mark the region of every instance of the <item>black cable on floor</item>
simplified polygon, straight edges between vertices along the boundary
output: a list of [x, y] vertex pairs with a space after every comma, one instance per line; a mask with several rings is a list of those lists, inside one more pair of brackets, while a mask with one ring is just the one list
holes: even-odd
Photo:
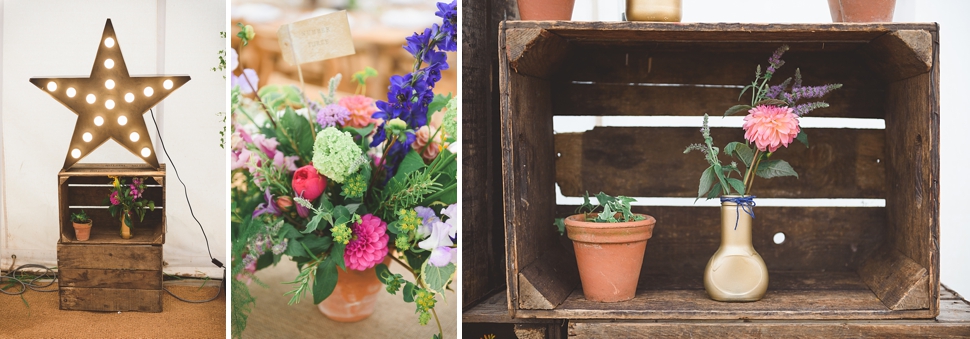
[[[0, 275], [0, 292], [9, 295], [20, 295], [26, 292], [28, 289], [39, 292], [54, 292], [59, 290], [57, 289], [47, 290], [41, 289], [51, 286], [57, 279], [51, 268], [37, 264], [24, 264], [12, 270], [6, 275]], [[44, 274], [34, 277], [28, 281], [22, 280], [23, 273], [20, 274], [21, 278], [18, 279], [17, 272], [27, 268], [44, 269]], [[5, 290], [6, 285], [10, 282], [20, 285], [20, 289], [14, 292], [9, 292]], [[45, 278], [52, 279], [51, 281], [44, 285], [42, 285], [37, 281]]]
[[214, 297], [206, 300], [190, 300], [184, 299], [174, 294], [166, 288], [163, 287], [167, 292], [177, 299], [185, 302], [200, 303], [211, 301], [219, 297], [219, 296], [225, 288], [226, 269], [223, 263], [213, 257], [211, 251], [208, 240], [201, 222], [196, 218], [188, 195], [186, 186], [180, 177], [173, 161], [167, 151], [152, 109], [150, 109], [151, 117], [155, 126], [158, 138], [165, 154], [175, 173], [178, 180], [183, 187], [183, 192], [192, 217], [200, 227], [204, 236], [208, 253], [213, 264], [218, 267], [223, 269], [223, 278], [220, 284], [220, 289]]

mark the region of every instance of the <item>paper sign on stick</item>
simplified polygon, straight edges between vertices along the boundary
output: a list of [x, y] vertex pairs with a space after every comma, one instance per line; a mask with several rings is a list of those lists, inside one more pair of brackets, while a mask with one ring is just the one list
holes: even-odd
[[306, 63], [355, 54], [355, 50], [352, 40], [347, 13], [345, 10], [283, 25], [278, 29], [278, 38], [284, 60], [291, 64]]

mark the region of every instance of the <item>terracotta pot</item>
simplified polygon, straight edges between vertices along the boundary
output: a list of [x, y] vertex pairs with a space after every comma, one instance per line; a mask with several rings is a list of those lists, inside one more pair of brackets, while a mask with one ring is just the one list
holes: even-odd
[[682, 0], [626, 0], [626, 19], [629, 21], [649, 21], [672, 22], [680, 22], [682, 17]]
[[892, 22], [896, 0], [828, 0], [831, 15], [833, 22]]
[[644, 215], [645, 219], [640, 221], [615, 223], [586, 222], [582, 213], [565, 218], [567, 234], [573, 243], [585, 298], [591, 301], [606, 302], [616, 302], [632, 299], [635, 295], [647, 240], [651, 237], [656, 221], [652, 216]]
[[130, 239], [132, 236], [131, 228], [124, 222], [125, 215], [129, 213], [124, 211], [121, 215], [120, 220], [121, 221], [120, 234], [121, 238], [126, 239]]
[[[384, 286], [377, 277], [375, 268], [359, 271], [349, 269], [344, 271], [338, 267], [338, 282], [332, 294], [318, 305], [318, 309], [329, 319], [340, 322], [355, 322], [363, 320], [373, 314], [378, 294]], [[391, 260], [389, 256], [383, 263], [388, 266]]]
[[81, 223], [73, 222], [73, 226], [75, 230], [77, 241], [85, 241], [89, 240], [91, 227], [92, 227], [92, 221], [90, 220], [86, 223]]
[[521, 20], [570, 20], [572, 15], [575, 0], [518, 0], [519, 15]]
[[768, 285], [768, 272], [764, 261], [752, 246], [752, 217], [734, 202], [722, 202], [721, 211], [721, 230], [722, 234], [720, 247], [709, 261], [706, 267], [704, 277], [705, 289], [712, 300], [742, 302], [759, 300], [765, 295]]

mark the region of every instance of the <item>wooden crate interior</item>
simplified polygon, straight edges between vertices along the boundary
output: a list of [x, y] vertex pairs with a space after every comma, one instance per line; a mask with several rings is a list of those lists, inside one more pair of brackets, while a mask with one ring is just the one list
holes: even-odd
[[[932, 318], [939, 312], [938, 185], [939, 172], [938, 39], [935, 24], [859, 25], [769, 25], [619, 23], [588, 26], [565, 22], [546, 23], [506, 22], [500, 35], [505, 202], [509, 268], [509, 301], [516, 317], [572, 319], [865, 319]], [[726, 108], [738, 103], [739, 88], [753, 79], [756, 65], [766, 66], [768, 57], [781, 44], [791, 45], [775, 83], [802, 69], [805, 85], [843, 83], [844, 87], [825, 98], [833, 107], [814, 111], [810, 116], [883, 120], [885, 129], [809, 128], [810, 148], [797, 144], [778, 153], [799, 172], [799, 178], [757, 179], [754, 190], [759, 197], [802, 199], [816, 198], [885, 199], [885, 207], [757, 207], [753, 243], [770, 270], [769, 291], [762, 301], [750, 303], [721, 303], [710, 300], [703, 289], [703, 268], [720, 243], [718, 207], [669, 206], [640, 206], [635, 209], [659, 220], [648, 245], [635, 300], [612, 304], [587, 302], [582, 294], [569, 240], [555, 232], [552, 219], [569, 215], [577, 206], [555, 205], [556, 185], [565, 196], [579, 196], [585, 191], [640, 197], [696, 197], [698, 177], [707, 164], [699, 155], [681, 153], [688, 144], [702, 142], [699, 116], [707, 113], [717, 120]], [[697, 127], [598, 127], [579, 133], [554, 133], [553, 116], [697, 116]], [[740, 128], [714, 128], [712, 133], [717, 146], [743, 139]], [[771, 240], [774, 233], [783, 232], [788, 240], [778, 245]]]
[[[60, 194], [60, 243], [97, 244], [141, 244], [156, 245], [164, 243], [165, 229], [164, 166], [162, 172], [140, 166], [124, 165], [95, 165], [77, 165], [71, 169], [61, 173], [59, 186]], [[143, 221], [134, 219], [133, 235], [131, 239], [123, 239], [119, 238], [120, 226], [120, 218], [110, 214], [107, 208], [111, 204], [104, 201], [110, 194], [112, 179], [107, 175], [117, 175], [127, 183], [131, 183], [132, 178], [137, 177], [146, 178], [146, 191], [142, 196], [156, 203], [155, 211], [147, 211]], [[70, 216], [82, 210], [93, 220], [90, 239], [82, 242], [76, 240]]]

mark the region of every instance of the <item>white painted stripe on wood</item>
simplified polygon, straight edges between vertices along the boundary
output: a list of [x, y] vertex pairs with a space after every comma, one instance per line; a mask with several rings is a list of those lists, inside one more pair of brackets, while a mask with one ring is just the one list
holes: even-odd
[[[609, 127], [692, 127], [701, 128], [704, 117], [694, 116], [554, 116], [554, 132], [559, 133], [571, 133], [587, 131], [596, 126]], [[858, 129], [885, 129], [885, 119], [845, 118], [821, 117], [801, 117], [799, 121], [802, 128], [835, 128]], [[723, 117], [719, 114], [709, 118], [709, 127], [740, 128], [743, 124], [743, 116], [735, 116]]]

